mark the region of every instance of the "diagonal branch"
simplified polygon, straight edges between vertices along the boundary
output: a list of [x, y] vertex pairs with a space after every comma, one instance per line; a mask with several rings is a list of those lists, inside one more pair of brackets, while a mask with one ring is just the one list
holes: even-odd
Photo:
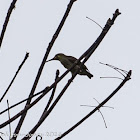
[[24, 60], [22, 62], [19, 67], [12, 80], [4, 93], [0, 100], [0, 102], [1, 102], [10, 88], [14, 81], [17, 75], [25, 62], [29, 56], [29, 53], [26, 53]]
[[13, 1], [10, 6], [8, 10], [6, 18], [5, 17], [5, 22], [4, 22], [2, 31], [0, 37], [0, 49], [2, 44], [2, 43], [6, 29], [10, 18], [12, 12], [15, 7], [15, 5], [17, 1], [18, 0], [13, 0]]

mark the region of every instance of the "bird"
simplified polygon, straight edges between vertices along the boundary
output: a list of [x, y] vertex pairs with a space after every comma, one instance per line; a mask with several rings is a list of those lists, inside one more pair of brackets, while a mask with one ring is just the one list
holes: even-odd
[[[54, 58], [53, 58], [45, 62], [48, 62], [53, 60], [57, 60], [60, 61], [63, 66], [67, 69], [70, 69], [74, 63], [74, 62], [78, 59], [72, 56], [68, 56], [62, 53], [59, 53], [55, 55]], [[89, 76], [87, 77], [91, 79], [93, 76], [89, 71], [87, 67], [83, 64], [80, 69], [78, 73], [80, 75], [84, 75]], [[76, 70], [80, 67], [81, 63], [80, 61], [71, 71], [72, 75], [74, 74]]]

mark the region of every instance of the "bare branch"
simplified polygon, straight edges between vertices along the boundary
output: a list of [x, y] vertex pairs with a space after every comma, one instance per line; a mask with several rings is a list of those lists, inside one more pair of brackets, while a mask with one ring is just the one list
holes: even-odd
[[[126, 76], [123, 74], [124, 73], [127, 74], [128, 72], [128, 71], [121, 69], [109, 64], [107, 64], [100, 62], [100, 64], [102, 64], [114, 69], [115, 70], [119, 73], [124, 77]], [[123, 72], [123, 73], [122, 73], [122, 72]]]
[[122, 78], [116, 77], [99, 77], [102, 78], [112, 78], [116, 79], [123, 80]]
[[7, 15], [4, 22], [2, 31], [0, 37], [0, 49], [1, 47], [2, 43], [6, 29], [10, 18], [12, 12], [15, 7], [15, 5], [17, 1], [18, 0], [13, 0], [13, 1], [10, 6], [8, 10]]
[[[81, 105], [79, 106], [91, 107], [96, 107], [98, 106], [88, 105]], [[102, 107], [114, 109], [114, 107], [106, 106], [102, 106]]]
[[95, 21], [92, 19], [88, 17], [85, 17], [88, 19], [92, 21], [98, 25], [102, 30], [103, 28], [103, 27]]
[[[101, 111], [100, 112], [100, 108], [98, 111], [101, 115], [103, 119], [106, 129], [107, 127], [107, 125], [103, 115]], [[100, 104], [96, 98], [92, 98], [99, 104]]]
[[25, 62], [29, 56], [29, 53], [26, 53], [26, 54], [23, 61], [22, 62], [19, 67], [13, 78], [8, 87], [1, 98], [0, 101], [1, 102], [7, 93], [14, 81], [17, 75]]

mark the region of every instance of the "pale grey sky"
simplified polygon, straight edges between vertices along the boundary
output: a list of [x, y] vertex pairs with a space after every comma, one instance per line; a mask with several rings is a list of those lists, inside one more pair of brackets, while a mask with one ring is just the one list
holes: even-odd
[[[36, 132], [36, 134], [42, 134], [48, 140], [53, 140], [55, 137], [45, 135], [52, 132], [62, 133], [68, 129], [89, 112], [93, 109], [92, 108], [80, 107], [81, 104], [94, 105], [98, 104], [92, 99], [95, 98], [100, 102], [104, 100], [118, 85], [121, 81], [117, 79], [100, 79], [100, 76], [119, 76], [118, 73], [109, 68], [99, 64], [99, 62], [109, 63], [125, 70], [129, 70], [132, 69], [132, 79], [126, 83], [122, 89], [106, 104], [115, 108], [114, 110], [107, 108], [102, 108], [101, 110], [105, 118], [108, 128], [105, 128], [101, 115], [97, 112], [80, 126], [63, 139], [66, 140], [94, 140], [125, 140], [123, 139], [131, 140], [139, 140], [140, 136], [139, 132], [140, 128], [139, 122], [140, 114], [139, 108], [140, 104], [139, 83], [140, 72], [139, 58], [140, 60], [139, 51], [140, 53], [139, 42], [140, 20], [139, 15], [140, 11], [139, 7], [140, 3], [138, 0], [131, 1], [123, 0], [108, 0], [104, 1], [98, 0], [77, 0], [73, 6], [69, 16], [60, 34], [55, 43], [49, 56], [50, 59], [57, 53], [62, 52], [68, 55], [72, 55], [78, 58], [95, 40], [102, 30], [97, 25], [86, 18], [87, 16], [93, 19], [103, 27], [105, 24], [108, 18], [112, 18], [112, 15], [115, 11], [118, 8], [122, 14], [117, 19], [112, 27], [98, 48], [86, 64], [90, 71], [95, 76], [91, 80], [86, 77], [78, 75], [47, 120], [43, 123]], [[1, 67], [0, 72], [0, 95], [2, 95], [19, 66], [27, 51], [30, 55], [4, 100], [0, 105], [1, 111], [7, 107], [6, 102], [8, 98], [10, 105], [11, 105], [27, 97], [30, 91], [37, 72], [47, 47], [62, 17], [69, 2], [69, 0], [65, 0], [57, 1], [53, 0], [49, 1], [25, 0], [24, 1], [18, 0], [15, 8], [10, 19], [0, 52], [0, 63]], [[27, 134], [38, 120], [46, 104], [49, 96], [47, 94], [34, 108], [29, 111], [22, 128], [20, 134]], [[54, 81], [56, 69], [59, 69], [61, 74], [66, 70], [62, 66], [59, 62], [55, 61], [46, 64], [38, 86], [36, 92], [41, 90]], [[1, 31], [6, 14], [12, 0], [0, 0], [0, 31]], [[64, 85], [72, 74], [68, 74], [66, 78], [62, 80], [58, 86], [56, 93], [57, 96]], [[25, 105], [21, 105], [10, 111], [12, 116], [20, 111]], [[7, 113], [6, 113], [0, 117], [0, 123], [8, 119]], [[16, 125], [19, 119], [12, 123], [12, 133]], [[8, 133], [8, 127], [4, 127], [0, 132]]]

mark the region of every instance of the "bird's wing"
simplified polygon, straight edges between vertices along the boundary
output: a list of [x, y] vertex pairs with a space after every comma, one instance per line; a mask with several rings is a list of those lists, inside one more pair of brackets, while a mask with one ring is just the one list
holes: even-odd
[[77, 60], [76, 58], [71, 56], [67, 56], [70, 62], [73, 63]]
[[[77, 60], [75, 57], [71, 56], [67, 56], [70, 62], [73, 63]], [[86, 66], [84, 64], [83, 67], [85, 70], [88, 70]], [[78, 63], [81, 64], [81, 63], [82, 62]]]

